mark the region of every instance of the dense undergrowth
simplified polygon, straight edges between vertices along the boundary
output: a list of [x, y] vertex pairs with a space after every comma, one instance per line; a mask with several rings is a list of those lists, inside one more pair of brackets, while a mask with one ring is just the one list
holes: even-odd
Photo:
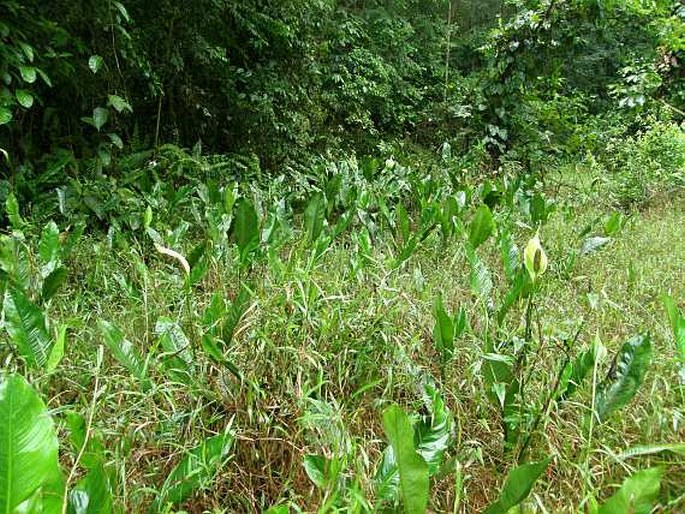
[[213, 512], [331, 512], [640, 513], [685, 511], [685, 280], [685, 134], [683, 130], [685, 7], [669, 0], [304, 1], [201, 0], [189, 8], [185, 2], [0, 0], [0, 294], [0, 510], [9, 513]]
[[[59, 432], [61, 478], [41, 484], [46, 506], [51, 491], [68, 491], [69, 507], [77, 512], [174, 510], [225, 512], [314, 510], [337, 511], [422, 510], [425, 501], [434, 512], [507, 512], [538, 481], [526, 510], [556, 512], [618, 512], [632, 501], [668, 512], [682, 508], [683, 446], [682, 325], [676, 299], [682, 298], [683, 147], [681, 131], [663, 123], [630, 141], [629, 160], [651, 162], [654, 172], [637, 193], [593, 158], [558, 165], [541, 180], [512, 166], [489, 179], [467, 174], [443, 147], [442, 157], [331, 160], [290, 178], [264, 178], [247, 162], [189, 154], [171, 145], [146, 158], [130, 180], [99, 181], [79, 190], [69, 185], [34, 210], [58, 222], [29, 223], [11, 194], [6, 207], [12, 230], [2, 238], [7, 343], [3, 350], [6, 370], [26, 375], [51, 414], [35, 414]], [[675, 334], [662, 305], [663, 294], [676, 300], [671, 306]], [[505, 475], [514, 468], [508, 492], [496, 503]], [[610, 500], [616, 484], [640, 468], [634, 478]], [[5, 380], [6, 396], [26, 386]], [[405, 461], [418, 449], [420, 464]]]

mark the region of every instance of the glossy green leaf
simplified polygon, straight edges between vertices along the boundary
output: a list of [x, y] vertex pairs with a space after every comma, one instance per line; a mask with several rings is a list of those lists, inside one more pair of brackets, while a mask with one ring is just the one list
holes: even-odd
[[104, 61], [102, 57], [98, 55], [91, 55], [88, 61], [88, 65], [92, 73], [95, 74], [98, 72], [104, 63]]
[[438, 470], [442, 462], [443, 456], [450, 444], [453, 436], [454, 420], [442, 397], [434, 384], [427, 381], [424, 385], [424, 403], [429, 414], [421, 418], [414, 428], [415, 440], [417, 451], [423, 458], [428, 465], [429, 475], [433, 476]]
[[44, 315], [41, 309], [28, 299], [22, 291], [14, 287], [7, 289], [5, 297], [5, 325], [13, 343], [21, 355], [30, 365], [42, 368], [46, 366], [53, 342], [47, 330]]
[[303, 461], [303, 465], [308, 477], [319, 489], [323, 489], [325, 486], [325, 473], [327, 461], [326, 457], [319, 455], [313, 455], [305, 455]]
[[12, 111], [4, 107], [0, 107], [0, 126], [7, 124], [13, 119]]
[[473, 249], [477, 248], [487, 240], [495, 229], [495, 223], [490, 208], [483, 203], [477, 210], [471, 222], [469, 232], [469, 241]]
[[497, 501], [489, 506], [483, 514], [506, 514], [512, 508], [518, 505], [526, 499], [530, 493], [534, 484], [542, 475], [546, 470], [551, 459], [547, 459], [537, 463], [524, 464], [510, 471]]
[[493, 286], [492, 279], [489, 271], [473, 249], [467, 246], [467, 256], [470, 266], [470, 284], [472, 293], [479, 297], [483, 300], [487, 300], [490, 296]]
[[70, 513], [77, 514], [109, 514], [113, 512], [113, 502], [111, 489], [108, 476], [100, 464], [89, 471], [76, 485], [69, 493], [69, 501]]
[[13, 229], [17, 230], [21, 228], [24, 224], [23, 218], [21, 218], [19, 205], [16, 197], [13, 192], [10, 192], [7, 197], [5, 202], [6, 206], [6, 212], [11, 225]]
[[143, 389], [148, 389], [150, 385], [147, 375], [147, 371], [145, 363], [143, 359], [130, 341], [125, 338], [123, 333], [114, 325], [104, 320], [98, 320], [98, 326], [106, 345], [118, 362], [122, 365], [141, 382]]
[[247, 198], [240, 198], [235, 205], [235, 219], [233, 227], [238, 248], [241, 256], [245, 256], [251, 251], [257, 247], [259, 243], [259, 224], [257, 214], [253, 205]]
[[606, 245], [612, 241], [612, 238], [599, 236], [593, 236], [595, 237], [590, 237], [584, 240], [581, 246], [580, 255], [583, 256], [594, 252], [598, 250]]
[[500, 232], [499, 243], [500, 251], [505, 271], [505, 275], [510, 283], [513, 283], [521, 266], [521, 258], [519, 250], [513, 239], [509, 230], [503, 229], [501, 227]]
[[60, 235], [59, 230], [54, 221], [51, 221], [43, 228], [38, 245], [38, 251], [41, 261], [45, 264], [59, 260], [60, 248]]
[[325, 218], [325, 199], [319, 192], [311, 198], [305, 209], [304, 218], [304, 230], [307, 241], [310, 243], [314, 242], [320, 235], [323, 229]]
[[445, 310], [441, 296], [438, 296], [435, 303], [434, 310], [435, 323], [433, 331], [434, 342], [445, 359], [451, 358], [454, 351], [455, 328], [453, 320]]
[[53, 373], [61, 361], [64, 355], [66, 337], [68, 326], [66, 325], [61, 325], [58, 332], [53, 346], [48, 357], [48, 360], [45, 367], [46, 373]]
[[162, 511], [166, 505], [177, 505], [186, 499], [194, 492], [210, 484], [217, 472], [221, 470], [230, 457], [234, 441], [234, 434], [227, 429], [224, 433], [207, 438], [199, 445], [185, 454], [185, 455], [167, 476], [162, 486], [158, 497], [154, 500], [151, 511], [156, 512]]
[[685, 363], [685, 316], [682, 315], [675, 301], [671, 296], [663, 295], [662, 297], [662, 301], [666, 310], [674, 337], [679, 358]]
[[383, 418], [384, 430], [391, 444], [396, 460], [399, 473], [399, 486], [406, 514], [424, 514], [428, 503], [429, 487], [429, 468], [427, 463], [416, 451], [414, 444], [414, 434], [412, 426], [405, 412], [399, 406], [391, 406], [384, 411]]
[[599, 421], [604, 421], [615, 411], [627, 404], [635, 395], [643, 379], [651, 359], [651, 342], [648, 335], [638, 335], [625, 342], [615, 358], [606, 378], [600, 386], [595, 399], [595, 411]]
[[108, 105], [112, 107], [119, 113], [124, 111], [133, 112], [131, 105], [123, 98], [117, 95], [108, 95]]
[[595, 346], [579, 354], [574, 361], [568, 364], [569, 371], [565, 381], [561, 384], [558, 397], [560, 401], [568, 399], [577, 389], [581, 384], [587, 375], [593, 368], [596, 356]]
[[36, 81], [37, 75], [36, 67], [30, 66], [20, 65], [19, 68], [20, 74], [23, 80], [28, 83], [32, 83]]
[[61, 286], [66, 280], [68, 274], [67, 269], [63, 266], [59, 266], [52, 271], [43, 281], [41, 293], [41, 299], [44, 303], [48, 301], [54, 296]]
[[29, 109], [33, 106], [34, 102], [34, 98], [32, 94], [28, 91], [23, 89], [17, 89], [15, 92], [16, 99], [21, 106], [27, 109]]
[[165, 364], [172, 376], [183, 382], [188, 382], [193, 371], [193, 354], [191, 345], [189, 340], [178, 323], [166, 317], [160, 317], [155, 324], [155, 333], [159, 338], [161, 345], [165, 352]]
[[46, 407], [36, 391], [18, 374], [0, 378], [0, 468], [0, 511], [5, 513], [36, 512], [30, 505], [43, 504], [42, 512], [49, 513], [60, 512], [56, 509], [61, 502], [63, 480], [58, 464], [58, 441], [55, 426]]
[[636, 446], [628, 449], [619, 455], [619, 458], [624, 459], [632, 458], [663, 453], [671, 453], [683, 456], [685, 456], [685, 443], [666, 443], [662, 444], [653, 444], [642, 446]]
[[663, 472], [660, 468], [652, 468], [640, 471], [625, 479], [620, 489], [599, 508], [598, 514], [649, 514], [652, 510], [654, 503], [657, 499], [659, 494]]
[[109, 116], [109, 112], [107, 109], [100, 107], [96, 107], [93, 111], [92, 119], [93, 125], [98, 131], [107, 123]]

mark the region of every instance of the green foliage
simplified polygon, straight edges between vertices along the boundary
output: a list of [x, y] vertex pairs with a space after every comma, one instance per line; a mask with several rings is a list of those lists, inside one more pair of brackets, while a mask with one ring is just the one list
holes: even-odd
[[122, 365], [133, 375], [139, 380], [144, 391], [151, 386], [147, 374], [147, 365], [133, 344], [127, 340], [121, 330], [109, 322], [102, 320], [98, 320], [98, 327], [102, 335], [104, 342], [118, 362]]
[[405, 412], [399, 406], [391, 406], [384, 411], [383, 418], [383, 424], [385, 432], [391, 444], [397, 465], [399, 480], [399, 487], [405, 510], [408, 514], [417, 514], [425, 512], [428, 503], [429, 483], [429, 467], [423, 457], [417, 453], [414, 443], [414, 432], [411, 424]]
[[628, 512], [636, 514], [647, 514], [651, 512], [655, 501], [658, 496], [661, 484], [663, 470], [659, 468], [652, 468], [636, 472], [625, 480], [619, 490], [602, 505], [598, 510], [598, 514], [622, 514]]
[[511, 508], [515, 507], [524, 501], [530, 493], [535, 483], [547, 469], [550, 459], [535, 463], [525, 464], [511, 470], [508, 475], [500, 493], [499, 499], [485, 510], [485, 514], [506, 514]]
[[615, 357], [605, 379], [599, 387], [596, 398], [594, 408], [599, 421], [605, 421], [611, 414], [625, 405], [633, 398], [642, 382], [651, 359], [652, 350], [650, 337], [646, 335], [637, 335], [625, 342]]
[[58, 442], [55, 427], [46, 407], [36, 391], [20, 375], [5, 375], [0, 380], [0, 415], [3, 421], [0, 431], [0, 506], [4, 512], [17, 512], [21, 511], [55, 513], [60, 511], [62, 497], [63, 481], [58, 463]]
[[177, 505], [186, 499], [189, 495], [205, 486], [226, 463], [230, 457], [235, 439], [234, 435], [228, 427], [222, 433], [208, 438], [187, 453], [175, 467], [169, 473], [157, 497], [151, 507], [151, 512], [159, 512], [168, 504]]

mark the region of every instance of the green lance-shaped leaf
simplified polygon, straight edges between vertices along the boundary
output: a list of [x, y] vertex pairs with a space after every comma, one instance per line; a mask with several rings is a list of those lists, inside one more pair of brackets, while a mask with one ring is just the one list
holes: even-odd
[[54, 221], [51, 221], [46, 224], [42, 231], [38, 246], [38, 251], [41, 261], [46, 265], [59, 259], [60, 251], [60, 235], [59, 230]]
[[510, 471], [497, 501], [489, 506], [484, 514], [506, 514], [513, 507], [517, 506], [527, 498], [530, 493], [535, 482], [540, 478], [549, 465], [550, 460], [549, 458], [541, 462], [535, 463], [524, 464]]
[[257, 214], [253, 205], [247, 198], [240, 198], [235, 205], [235, 219], [233, 227], [237, 246], [242, 258], [259, 245], [259, 224]]
[[314, 195], [305, 208], [304, 219], [304, 230], [308, 243], [314, 242], [319, 236], [323, 229], [325, 218], [325, 211], [326, 207], [324, 197], [319, 193]]
[[406, 514], [424, 514], [428, 503], [429, 485], [429, 468], [424, 458], [417, 453], [414, 444], [414, 433], [413, 428], [406, 413], [399, 406], [391, 406], [384, 411], [383, 418], [383, 427], [392, 447], [399, 473], [400, 490]]
[[5, 313], [5, 325], [12, 341], [21, 355], [31, 366], [43, 368], [48, 361], [53, 342], [47, 330], [44, 315], [40, 308], [30, 301], [20, 289], [12, 287], [6, 292], [4, 305]]
[[477, 210], [471, 223], [469, 233], [469, 241], [473, 249], [477, 248], [489, 238], [495, 228], [495, 223], [490, 209], [487, 205], [483, 204]]
[[423, 386], [424, 392], [424, 403], [430, 415], [422, 417], [415, 427], [414, 434], [418, 453], [422, 456], [428, 465], [430, 477], [436, 474], [442, 462], [442, 457], [452, 440], [454, 424], [452, 414], [446, 405], [435, 384], [430, 381], [426, 381]]
[[569, 398], [578, 388], [594, 365], [596, 358], [596, 348], [593, 344], [593, 347], [579, 354], [573, 362], [569, 362], [562, 376], [562, 381], [559, 389], [558, 400], [563, 401]]
[[179, 324], [167, 317], [160, 317], [155, 324], [155, 331], [166, 354], [165, 363], [168, 368], [171, 375], [175, 378], [182, 382], [188, 382], [193, 371], [193, 355], [190, 342]]
[[662, 475], [664, 471], [659, 468], [652, 468], [640, 471], [625, 479], [620, 489], [599, 508], [598, 514], [649, 514], [659, 494]]
[[7, 196], [5, 204], [7, 216], [13, 229], [17, 230], [21, 229], [24, 224], [23, 218], [21, 218], [19, 205], [16, 197], [12, 191]]
[[98, 465], [89, 471], [84, 478], [79, 481], [76, 485], [69, 493], [69, 501], [70, 513], [77, 514], [110, 514], [113, 510], [113, 505], [111, 487], [106, 473], [102, 466]]
[[493, 286], [492, 279], [490, 273], [485, 265], [471, 247], [467, 245], [467, 256], [470, 266], [470, 284], [472, 292], [483, 300], [487, 300], [490, 296]]
[[595, 411], [599, 421], [604, 421], [615, 411], [627, 404], [635, 395], [643, 379], [651, 358], [651, 342], [648, 335], [638, 335], [625, 342], [616, 357], [606, 378], [599, 388], [595, 401]]
[[147, 375], [147, 371], [145, 363], [143, 359], [130, 341], [125, 338], [123, 333], [114, 325], [104, 320], [98, 320], [98, 326], [103, 336], [105, 343], [116, 359], [123, 366], [140, 381], [144, 390], [148, 389], [150, 385]]
[[61, 286], [66, 280], [68, 274], [67, 269], [63, 266], [59, 266], [50, 272], [43, 281], [41, 292], [41, 302], [47, 302], [54, 296]]
[[521, 259], [519, 254], [519, 250], [513, 239], [509, 230], [501, 227], [500, 229], [499, 246], [506, 276], [509, 283], [513, 283], [521, 266]]
[[451, 359], [454, 349], [455, 327], [454, 320], [445, 310], [441, 296], [438, 296], [435, 302], [434, 312], [435, 322], [433, 332], [434, 342], [441, 353], [444, 359]]
[[0, 511], [5, 513], [26, 512], [35, 512], [35, 506], [42, 504], [41, 512], [48, 513], [59, 512], [63, 489], [63, 478], [59, 469], [58, 456], [58, 441], [55, 427], [46, 407], [35, 390], [20, 375], [11, 375], [0, 379], [0, 470]]
[[22, 89], [16, 89], [15, 95], [19, 104], [26, 109], [30, 109], [33, 105], [34, 101], [34, 97], [29, 91]]
[[151, 512], [160, 512], [169, 504], [176, 505], [182, 502], [195, 491], [207, 486], [225, 464], [230, 456], [234, 441], [234, 434], [228, 429], [221, 434], [207, 438], [199, 445], [187, 453], [168, 475], [158, 496], [151, 506]]
[[655, 444], [643, 446], [636, 446], [628, 449], [619, 455], [619, 458], [624, 460], [626, 459], [663, 453], [671, 453], [682, 456], [685, 456], [685, 443], [666, 443], [662, 444]]
[[662, 296], [662, 301], [666, 310], [674, 337], [679, 357], [685, 364], [685, 317], [680, 312], [674, 299], [667, 295]]

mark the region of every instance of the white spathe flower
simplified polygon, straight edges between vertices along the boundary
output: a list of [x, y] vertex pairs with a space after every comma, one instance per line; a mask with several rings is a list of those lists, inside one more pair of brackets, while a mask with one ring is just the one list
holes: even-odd
[[530, 239], [524, 250], [524, 264], [533, 282], [546, 271], [548, 264], [548, 259], [540, 242], [538, 233], [536, 233], [534, 237]]

